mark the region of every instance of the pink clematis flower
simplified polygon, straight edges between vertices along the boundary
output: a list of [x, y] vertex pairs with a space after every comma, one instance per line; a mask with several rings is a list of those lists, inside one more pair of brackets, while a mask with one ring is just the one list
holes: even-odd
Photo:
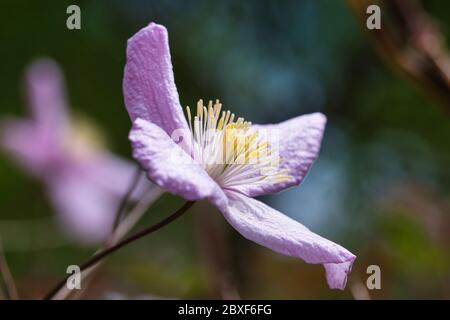
[[[146, 171], [149, 178], [163, 189], [191, 201], [207, 199], [219, 209], [230, 224], [246, 238], [282, 254], [300, 258], [308, 263], [324, 265], [329, 287], [341, 289], [345, 287], [348, 274], [356, 257], [346, 249], [312, 232], [303, 225], [252, 197], [277, 192], [300, 183], [304, 178], [318, 154], [326, 121], [325, 115], [318, 113], [296, 117], [280, 124], [255, 126], [241, 118], [236, 118], [230, 112], [221, 111], [221, 104], [217, 101], [205, 107], [201, 99], [197, 105], [197, 112], [193, 119], [189, 107], [187, 107], [187, 122], [181, 108], [173, 74], [167, 32], [163, 26], [152, 23], [129, 39], [123, 86], [126, 107], [133, 123], [129, 138], [132, 144], [134, 157]], [[279, 135], [278, 149], [271, 146], [268, 139], [259, 134], [264, 131], [270, 136]]]
[[[73, 122], [69, 115], [61, 71], [53, 60], [38, 60], [28, 68], [25, 76], [29, 110], [31, 114], [30, 119], [9, 119], [1, 122], [0, 146], [6, 151], [29, 173], [44, 183], [51, 201], [58, 213], [58, 218], [67, 233], [78, 241], [88, 244], [104, 240], [111, 230], [118, 204], [133, 176], [134, 168], [133, 164], [116, 156], [101, 148], [98, 137], [86, 121]], [[149, 182], [138, 187], [135, 196], [140, 197], [144, 188], [150, 186]]]

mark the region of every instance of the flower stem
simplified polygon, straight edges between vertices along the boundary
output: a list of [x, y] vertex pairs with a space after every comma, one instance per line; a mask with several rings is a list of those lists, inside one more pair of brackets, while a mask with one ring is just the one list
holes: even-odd
[[[195, 202], [187, 201], [182, 207], [172, 214], [158, 223], [143, 230], [127, 238], [113, 246], [99, 252], [93, 256], [86, 262], [79, 267], [81, 272], [90, 267], [94, 265], [103, 259], [116, 251], [121, 248], [143, 237], [156, 231], [169, 224], [184, 214]], [[69, 274], [53, 288], [44, 298], [46, 300], [52, 299], [57, 292], [65, 285], [70, 276]]]
[[136, 171], [127, 190], [118, 207], [112, 229], [112, 233], [115, 231], [118, 226], [123, 215], [123, 212], [134, 190], [137, 186], [139, 182], [141, 174], [141, 170], [139, 166], [138, 166]]
[[[94, 255], [116, 244], [131, 230], [144, 214], [148, 212], [149, 206], [165, 192], [154, 185], [147, 193], [146, 192], [138, 202], [122, 219], [115, 230], [110, 235], [101, 248], [96, 251]], [[105, 258], [94, 265], [86, 269], [81, 272], [81, 280], [84, 284], [82, 290], [73, 291], [66, 287], [61, 288], [52, 298], [56, 300], [61, 300], [68, 299], [69, 297], [73, 298], [82, 296], [89, 286], [93, 278], [98, 271], [99, 267], [107, 260]]]
[[5, 293], [8, 299], [13, 300], [18, 300], [19, 298], [18, 292], [12, 275], [8, 266], [8, 265], [3, 248], [3, 246], [0, 238], [0, 274], [2, 274], [5, 288]]

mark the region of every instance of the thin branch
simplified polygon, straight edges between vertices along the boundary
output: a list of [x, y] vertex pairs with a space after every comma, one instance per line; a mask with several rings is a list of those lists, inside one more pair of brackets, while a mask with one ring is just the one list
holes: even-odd
[[19, 298], [18, 292], [12, 275], [8, 266], [2, 243], [0, 238], [0, 273], [2, 274], [4, 286], [5, 286], [5, 293], [7, 297], [7, 299], [12, 300], [18, 300]]
[[112, 232], [111, 233], [113, 234], [122, 219], [123, 213], [132, 194], [139, 182], [141, 174], [141, 170], [139, 166], [138, 166], [132, 180], [131, 181], [126, 193], [125, 194], [120, 203], [115, 216], [115, 220], [113, 224]]
[[[115, 245], [100, 252], [91, 257], [88, 261], [81, 265], [80, 268], [81, 272], [87, 269], [96, 264], [102, 260], [106, 257], [115, 252], [121, 248], [139, 239], [156, 231], [169, 224], [184, 214], [195, 202], [188, 201], [179, 209], [174, 213], [158, 223], [135, 234], [120, 242]], [[66, 283], [70, 276], [69, 274], [53, 288], [44, 298], [46, 300], [52, 299], [58, 292]]]
[[[391, 0], [387, 1], [375, 0], [346, 0], [359, 19], [362, 27], [369, 36], [380, 55], [388, 65], [408, 78], [421, 90], [439, 103], [446, 111], [450, 112], [450, 55], [445, 44], [445, 38], [438, 28], [435, 21], [422, 7], [417, 0]], [[365, 27], [368, 16], [366, 12], [367, 7], [372, 4], [378, 4], [381, 8], [381, 29], [369, 30]]]
[[[122, 220], [126, 210], [127, 204], [128, 204], [132, 194], [137, 186], [140, 180], [141, 174], [141, 170], [138, 165], [129, 185], [118, 206], [112, 228], [110, 234], [105, 242], [103, 246], [98, 252], [113, 245], [113, 239], [119, 225]], [[94, 277], [96, 269], [102, 264], [98, 263], [82, 273], [82, 279], [84, 279], [84, 287], [82, 291], [76, 292], [78, 296], [82, 294], [85, 290], [88, 285], [89, 287], [90, 280]], [[57, 292], [55, 295], [62, 299], [69, 297], [75, 291], [69, 290], [61, 292]]]
[[[94, 255], [101, 251], [114, 245], [120, 241], [136, 224], [144, 214], [148, 211], [149, 207], [164, 191], [155, 186], [153, 186], [123, 219], [102, 247], [94, 253]], [[70, 297], [73, 298], [81, 297], [86, 290], [99, 267], [106, 261], [103, 260], [85, 270], [81, 274], [81, 281], [83, 281], [83, 288], [75, 292], [64, 286], [53, 298], [57, 300], [62, 300]]]

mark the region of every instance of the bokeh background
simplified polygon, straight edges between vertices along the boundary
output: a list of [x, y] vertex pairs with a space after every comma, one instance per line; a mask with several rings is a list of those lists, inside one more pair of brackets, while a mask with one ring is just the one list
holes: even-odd
[[[65, 74], [72, 111], [90, 118], [102, 132], [108, 147], [122, 156], [130, 158], [130, 148], [127, 138], [130, 122], [123, 103], [121, 87], [127, 39], [152, 20], [168, 28], [176, 81], [182, 105], [193, 105], [199, 98], [210, 99], [220, 98], [226, 107], [256, 123], [278, 122], [302, 114], [319, 111], [327, 115], [328, 123], [320, 156], [301, 187], [261, 199], [322, 235], [346, 247], [358, 256], [345, 291], [328, 290], [322, 267], [279, 255], [244, 239], [227, 224], [216, 210], [207, 204], [199, 203], [182, 220], [118, 252], [103, 266], [84, 296], [88, 298], [218, 298], [238, 295], [243, 298], [308, 299], [362, 299], [450, 298], [450, 130], [448, 100], [434, 99], [432, 86], [424, 86], [408, 77], [376, 49], [376, 42], [359, 18], [366, 13], [358, 11], [355, 1], [320, 0], [287, 1], [76, 1], [82, 12], [82, 30], [66, 29], [66, 8], [72, 1], [3, 1], [0, 5], [0, 88], [0, 118], [8, 115], [25, 116], [26, 110], [22, 87], [24, 68], [37, 57], [51, 57], [59, 63]], [[55, 222], [53, 210], [40, 183], [31, 178], [4, 154], [0, 154], [0, 233], [8, 262], [22, 297], [39, 298], [64, 275], [67, 265], [81, 263], [95, 251], [96, 247], [82, 247], [68, 240]], [[423, 1], [424, 10], [435, 23], [445, 40], [450, 36], [450, 2], [439, 0]], [[170, 213], [183, 202], [178, 198], [166, 195], [157, 201], [138, 226], [148, 225]], [[366, 290], [366, 267], [372, 264], [380, 265], [382, 290]], [[382, 19], [387, 18], [388, 8], [382, 7]]]

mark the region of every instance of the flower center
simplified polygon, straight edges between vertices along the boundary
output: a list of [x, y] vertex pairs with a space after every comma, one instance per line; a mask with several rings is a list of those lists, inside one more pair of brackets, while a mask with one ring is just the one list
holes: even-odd
[[222, 111], [222, 105], [217, 99], [215, 103], [209, 101], [208, 106], [203, 105], [203, 100], [199, 100], [197, 104], [197, 114], [192, 118], [190, 107], [186, 107], [188, 122], [192, 135], [193, 157], [222, 188], [228, 188], [239, 185], [259, 184], [268, 182], [277, 183], [291, 178], [287, 169], [280, 169], [281, 159], [278, 154], [278, 150], [269, 141], [268, 133], [254, 128], [251, 123], [240, 117], [236, 119], [234, 114], [229, 111]]
[[70, 123], [70, 127], [67, 127], [62, 139], [62, 144], [65, 151], [73, 158], [80, 160], [87, 160], [101, 152], [105, 147], [105, 140], [103, 135], [93, 123], [88, 119], [81, 115], [75, 115]]

